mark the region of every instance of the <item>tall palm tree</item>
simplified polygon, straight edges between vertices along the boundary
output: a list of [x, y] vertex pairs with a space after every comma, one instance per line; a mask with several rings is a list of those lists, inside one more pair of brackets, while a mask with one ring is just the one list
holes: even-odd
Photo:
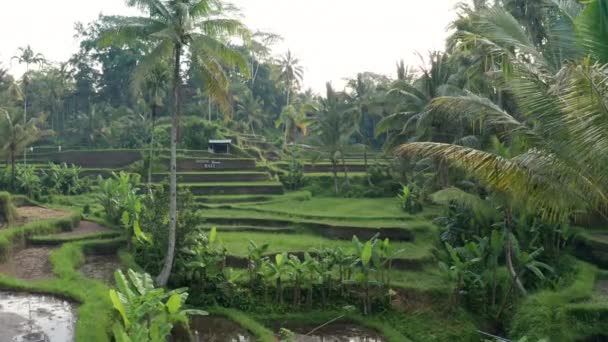
[[15, 158], [17, 154], [25, 150], [27, 146], [45, 136], [50, 135], [53, 131], [44, 130], [40, 128], [46, 119], [43, 115], [30, 119], [23, 124], [21, 118], [25, 113], [11, 112], [5, 108], [0, 108], [0, 147], [2, 152], [8, 155], [11, 165], [11, 189], [15, 188], [16, 173], [15, 164]]
[[251, 62], [250, 67], [251, 85], [254, 85], [258, 75], [261, 63], [268, 60], [271, 53], [271, 46], [282, 40], [282, 37], [276, 34], [266, 32], [258, 31], [253, 33], [249, 48]]
[[[11, 60], [16, 60], [20, 64], [25, 64], [26, 70], [23, 75], [22, 80], [23, 114], [23, 120], [25, 126], [27, 122], [27, 110], [28, 104], [27, 91], [27, 87], [29, 80], [30, 65], [36, 64], [41, 66], [46, 63], [46, 61], [43, 55], [39, 53], [35, 53], [29, 45], [25, 47], [18, 48], [18, 54], [12, 57]], [[23, 151], [23, 161], [25, 165], [27, 162], [27, 152], [25, 148]]]
[[279, 64], [280, 72], [279, 70], [278, 81], [284, 86], [286, 93], [286, 106], [290, 105], [290, 99], [291, 93], [299, 88], [301, 84], [303, 77], [303, 68], [300, 64], [300, 60], [292, 54], [289, 49], [286, 54], [280, 59]]
[[349, 107], [343, 94], [336, 93], [330, 83], [326, 84], [326, 97], [320, 101], [320, 105], [314, 111], [314, 115], [311, 124], [311, 128], [314, 133], [314, 144], [325, 154], [332, 164], [332, 169], [334, 184], [334, 191], [338, 194], [338, 166], [340, 159], [344, 159], [344, 155], [346, 148], [349, 144], [349, 140], [356, 130], [354, 120], [355, 116], [350, 113], [351, 108]]
[[236, 112], [239, 119], [244, 121], [247, 125], [251, 131], [251, 133], [255, 136], [256, 128], [261, 129], [264, 125], [266, 119], [261, 100], [259, 98], [255, 98], [251, 91], [247, 87], [243, 92], [243, 94], [237, 98], [237, 108]]
[[127, 5], [146, 11], [149, 16], [131, 17], [117, 16], [105, 17], [108, 27], [103, 35], [102, 44], [124, 45], [137, 41], [147, 42], [152, 47], [138, 66], [138, 71], [135, 76], [145, 75], [161, 60], [171, 60], [172, 74], [173, 108], [171, 134], [169, 226], [167, 255], [162, 270], [155, 281], [160, 285], [166, 285], [172, 270], [175, 252], [177, 208], [176, 200], [177, 192], [177, 159], [176, 152], [178, 140], [178, 130], [182, 105], [181, 90], [183, 81], [182, 66], [185, 60], [189, 59], [192, 69], [198, 72], [205, 86], [205, 90], [225, 112], [231, 110], [228, 92], [228, 79], [223, 66], [236, 66], [247, 71], [247, 63], [243, 56], [227, 44], [228, 38], [237, 35], [248, 39], [248, 31], [238, 20], [227, 17], [230, 7], [225, 6], [221, 0], [128, 0]]
[[136, 83], [140, 80], [135, 79], [134, 87], [136, 92], [142, 92], [148, 103], [150, 110], [150, 121], [149, 144], [148, 167], [147, 181], [149, 190], [151, 189], [154, 148], [154, 137], [156, 122], [158, 111], [163, 106], [167, 93], [167, 87], [171, 79], [171, 74], [168, 66], [165, 61], [159, 61], [144, 77], [143, 84]]
[[[606, 217], [608, 212], [608, 175], [604, 172], [608, 159], [608, 106], [604, 100], [608, 95], [608, 85], [605, 81], [608, 68], [603, 64], [608, 58], [605, 40], [608, 30], [600, 31], [601, 23], [608, 23], [608, 11], [600, 6], [603, 1], [592, 1], [574, 22], [581, 41], [580, 56], [592, 56], [575, 61], [555, 63], [553, 50], [557, 47], [550, 42], [539, 48], [512, 15], [503, 9], [495, 8], [483, 11], [475, 22], [481, 26], [464, 34], [467, 40], [481, 42], [497, 57], [504, 57], [506, 71], [503, 81], [512, 93], [516, 104], [516, 112], [509, 112], [490, 100], [470, 93], [463, 96], [445, 96], [434, 99], [427, 108], [428, 112], [451, 117], [464, 117], [500, 131], [502, 139], [507, 142], [524, 140], [528, 148], [518, 154], [509, 156], [453, 144], [430, 142], [411, 143], [399, 146], [397, 154], [440, 158], [463, 170], [492, 190], [507, 197], [510, 204], [504, 207], [504, 224], [508, 238], [513, 227], [510, 207], [517, 205], [535, 213], [550, 221], [568, 222], [581, 213], [596, 212]], [[505, 253], [508, 269], [521, 290], [525, 293], [513, 265], [511, 243], [508, 239]]]

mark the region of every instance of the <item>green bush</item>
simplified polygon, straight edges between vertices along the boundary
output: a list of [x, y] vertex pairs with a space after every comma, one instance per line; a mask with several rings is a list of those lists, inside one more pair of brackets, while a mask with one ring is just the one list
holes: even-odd
[[88, 190], [88, 185], [86, 181], [80, 177], [81, 168], [72, 164], [69, 166], [65, 163], [59, 164], [49, 163], [49, 170], [43, 171], [42, 182], [48, 192], [52, 194], [69, 195], [75, 195], [80, 194]]
[[5, 224], [9, 224], [14, 221], [17, 215], [10, 193], [6, 192], [0, 192], [0, 225]]
[[292, 158], [289, 164], [288, 168], [287, 173], [280, 176], [280, 180], [286, 189], [290, 190], [297, 190], [301, 188], [305, 183], [304, 172], [304, 168], [301, 162], [296, 158]]
[[589, 326], [584, 329], [573, 329], [575, 325], [584, 325], [584, 321], [578, 321], [568, 314], [569, 304], [583, 301], [590, 298], [594, 288], [597, 271], [595, 267], [583, 262], [576, 262], [577, 268], [574, 278], [570, 285], [558, 291], [548, 290], [541, 291], [526, 298], [516, 310], [513, 319], [509, 335], [516, 337], [526, 336], [534, 340], [547, 339], [551, 341], [574, 341], [581, 338], [576, 331], [592, 331], [593, 326]]

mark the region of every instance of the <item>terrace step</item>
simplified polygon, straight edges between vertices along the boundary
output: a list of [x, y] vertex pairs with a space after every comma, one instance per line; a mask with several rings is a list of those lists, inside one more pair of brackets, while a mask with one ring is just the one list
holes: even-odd
[[313, 222], [311, 221], [301, 222], [285, 219], [256, 218], [252, 217], [245, 218], [241, 217], [213, 217], [205, 216], [205, 222], [209, 224], [214, 224], [222, 226], [241, 226], [271, 228], [298, 227], [302, 229], [327, 238], [349, 240], [355, 235], [364, 240], [370, 239], [378, 234], [381, 239], [388, 238], [392, 241], [414, 241], [415, 237], [413, 232], [405, 228], [399, 227], [381, 228], [358, 227], [337, 225], [321, 222]]
[[[214, 182], [250, 182], [269, 181], [269, 174], [262, 172], [232, 172], [226, 171], [224, 172], [209, 172], [187, 173], [178, 173], [177, 178], [179, 182], [193, 183]], [[169, 175], [166, 173], [153, 174], [153, 181], [156, 182], [167, 180]]]
[[[212, 171], [255, 171], [257, 168], [255, 159], [235, 158], [178, 158], [177, 163], [177, 172], [189, 172]], [[169, 158], [164, 158], [160, 160], [162, 164], [169, 165]]]
[[205, 230], [210, 230], [215, 227], [219, 232], [251, 232], [274, 233], [296, 233], [298, 229], [291, 227], [270, 227], [248, 226], [224, 226], [220, 225], [206, 224], [201, 227]]
[[235, 183], [201, 183], [181, 184], [179, 186], [188, 187], [195, 196], [210, 195], [245, 195], [249, 194], [256, 195], [280, 195], [284, 193], [283, 187], [281, 183], [263, 182], [258, 183], [254, 182], [244, 183]]
[[213, 196], [195, 196], [195, 202], [202, 204], [223, 204], [246, 203], [262, 202], [269, 201], [275, 198], [270, 195], [266, 196], [262, 195], [229, 195], [225, 196], [219, 195]]

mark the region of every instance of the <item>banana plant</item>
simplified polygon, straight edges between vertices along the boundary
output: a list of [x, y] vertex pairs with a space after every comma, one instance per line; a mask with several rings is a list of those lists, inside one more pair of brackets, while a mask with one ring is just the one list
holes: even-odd
[[289, 270], [287, 264], [288, 257], [287, 253], [276, 254], [274, 262], [270, 264], [273, 276], [276, 282], [276, 297], [275, 299], [277, 303], [282, 305], [284, 303], [283, 288], [283, 284], [289, 274]]
[[310, 259], [304, 259], [304, 261], [300, 260], [299, 256], [293, 255], [289, 255], [288, 265], [291, 270], [291, 274], [293, 279], [293, 287], [294, 291], [293, 302], [294, 306], [300, 306], [301, 302], [301, 294], [302, 286], [306, 279], [307, 271], [309, 271], [308, 264]]
[[318, 260], [312, 257], [307, 251], [304, 255], [304, 267], [307, 274], [304, 278], [304, 282], [307, 289], [307, 294], [306, 305], [308, 309], [312, 309], [313, 300], [314, 286], [318, 284], [320, 279], [320, 276], [318, 272], [319, 268], [319, 264]]
[[261, 245], [257, 245], [253, 240], [249, 240], [248, 247], [248, 268], [250, 287], [253, 288], [260, 280], [260, 269], [262, 265], [264, 256], [269, 248], [269, 244], [267, 243]]
[[191, 232], [185, 237], [183, 246], [177, 255], [176, 262], [176, 277], [187, 283], [193, 283], [202, 288], [206, 288], [207, 284], [215, 284], [220, 280], [224, 280], [223, 273], [225, 266], [226, 255], [227, 251], [218, 238], [217, 230], [214, 226], [208, 234], [198, 229]]
[[165, 342], [170, 334], [174, 324], [181, 324], [187, 327], [189, 315], [208, 315], [202, 310], [187, 310], [183, 308], [188, 296], [187, 289], [183, 288], [167, 292], [162, 288], [155, 288], [152, 279], [148, 273], [138, 273], [129, 269], [126, 276], [119, 269], [115, 274], [117, 290], [109, 290], [109, 296], [114, 308], [120, 314], [120, 321], [116, 322], [112, 328], [115, 340], [119, 342]]

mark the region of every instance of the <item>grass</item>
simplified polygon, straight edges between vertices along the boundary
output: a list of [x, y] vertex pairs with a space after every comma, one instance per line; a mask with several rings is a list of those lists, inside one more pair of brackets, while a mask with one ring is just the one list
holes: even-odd
[[[535, 340], [544, 338], [553, 341], [570, 341], [579, 340], [597, 333], [601, 333], [603, 328], [608, 328], [605, 320], [608, 316], [608, 304], [604, 303], [591, 302], [596, 281], [597, 268], [590, 264], [575, 260], [576, 273], [571, 284], [557, 291], [544, 290], [527, 297], [523, 303], [516, 310], [510, 332], [512, 336], [519, 337], [525, 336]], [[593, 318], [599, 318], [603, 313], [604, 323]], [[570, 327], [564, 330], [566, 326]]]
[[11, 197], [11, 194], [7, 192], [0, 192], [0, 224], [6, 223], [11, 224], [17, 215], [16, 210]]
[[[256, 205], [256, 209], [275, 213], [287, 214], [311, 217], [344, 218], [352, 219], [356, 217], [370, 219], [410, 219], [413, 215], [404, 212], [399, 206], [395, 198], [320, 198], [316, 197], [306, 201], [293, 201], [291, 200], [265, 204]], [[416, 216], [422, 216], [434, 213], [432, 210], [428, 210]]]
[[91, 234], [87, 234], [72, 236], [61, 237], [57, 237], [53, 235], [47, 235], [33, 236], [28, 239], [28, 242], [34, 245], [59, 245], [70, 242], [83, 241], [88, 240], [111, 239], [119, 237], [122, 233], [119, 231], [109, 231], [107, 232], [103, 232]]
[[288, 213], [274, 212], [260, 209], [263, 205], [253, 207], [226, 209], [211, 209], [203, 210], [202, 213], [205, 217], [212, 218], [254, 219], [274, 221], [275, 220], [281, 220], [289, 222], [295, 226], [299, 223], [332, 225], [338, 227], [385, 228], [396, 228], [407, 229], [422, 232], [426, 232], [434, 230], [432, 222], [420, 215], [398, 218], [379, 218], [357, 217], [316, 217], [308, 218], [304, 216], [293, 215]]
[[[269, 247], [268, 254], [274, 254], [284, 252], [302, 252], [311, 251], [312, 249], [329, 247], [334, 248], [352, 248], [352, 242], [345, 240], [337, 240], [327, 239], [316, 235], [302, 234], [268, 233], [254, 232], [228, 232], [218, 231], [218, 236], [230, 255], [242, 257], [246, 257], [248, 253], [247, 247], [250, 240], [259, 245], [265, 243], [269, 243]], [[415, 243], [409, 242], [393, 242], [392, 245], [395, 250], [403, 249], [403, 253], [398, 258], [411, 259], [419, 260], [432, 258], [431, 251], [432, 245], [427, 241], [416, 241]]]

